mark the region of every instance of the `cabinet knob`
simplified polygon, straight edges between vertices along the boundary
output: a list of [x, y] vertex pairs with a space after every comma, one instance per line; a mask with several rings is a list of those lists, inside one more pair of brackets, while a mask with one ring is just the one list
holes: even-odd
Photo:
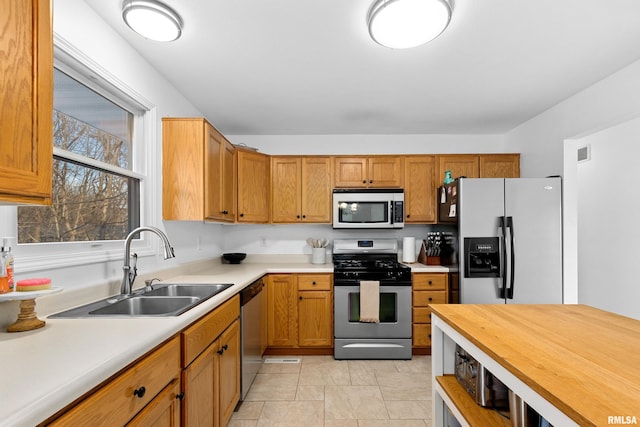
[[182, 392], [176, 395], [176, 399], [181, 400], [183, 400], [184, 396], [184, 392]]
[[429, 285], [432, 285], [432, 281], [430, 279], [428, 282]]
[[313, 280], [312, 285], [316, 285], [316, 281], [314, 281]]
[[369, 183], [373, 183], [373, 180], [369, 180]]
[[299, 300], [303, 300], [303, 297], [301, 296], [299, 296]]
[[410, 214], [408, 214], [407, 213], [406, 218], [410, 218]]
[[361, 181], [364, 183], [362, 184], [366, 184], [366, 180]]
[[431, 301], [434, 299], [431, 297], [429, 297], [428, 300]]
[[303, 220], [305, 217], [306, 219], [306, 215], [302, 215]]
[[296, 218], [299, 219], [300, 219], [300, 215], [297, 215]]
[[222, 349], [226, 351], [228, 349], [228, 345], [226, 344], [222, 346]]
[[244, 214], [242, 213], [238, 216], [243, 217], [244, 217]]
[[220, 212], [220, 213], [224, 215], [227, 215], [228, 213], [229, 212], [225, 210]]
[[134, 390], [133, 394], [138, 397], [141, 398], [145, 395], [146, 391], [146, 388], [143, 386], [139, 388], [135, 390]]

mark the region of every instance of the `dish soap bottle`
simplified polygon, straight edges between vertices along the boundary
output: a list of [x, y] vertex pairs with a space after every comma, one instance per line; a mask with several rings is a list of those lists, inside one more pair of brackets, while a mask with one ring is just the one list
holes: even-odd
[[[0, 250], [0, 262], [2, 265], [2, 270], [4, 273], [4, 277], [6, 280], [6, 286], [4, 283], [2, 284], [6, 290], [5, 292], [11, 292], [15, 289], [13, 270], [14, 272], [14, 259], [11, 250], [7, 243], [7, 238], [3, 238], [3, 244]], [[5, 279], [0, 279], [1, 281]]]

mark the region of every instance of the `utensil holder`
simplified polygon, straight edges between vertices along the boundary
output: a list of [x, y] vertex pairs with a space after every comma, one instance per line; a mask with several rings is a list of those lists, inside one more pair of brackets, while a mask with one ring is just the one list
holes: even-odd
[[312, 254], [311, 263], [314, 264], [325, 264], [326, 260], [326, 249], [324, 248], [312, 248]]

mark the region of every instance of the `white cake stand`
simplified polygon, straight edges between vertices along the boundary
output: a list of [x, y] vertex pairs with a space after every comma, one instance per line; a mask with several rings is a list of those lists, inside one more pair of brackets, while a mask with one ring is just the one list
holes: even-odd
[[37, 318], [37, 314], [35, 311], [35, 298], [42, 296], [49, 295], [61, 292], [63, 289], [59, 287], [53, 287], [50, 289], [33, 291], [19, 292], [15, 291], [7, 293], [0, 294], [0, 302], [5, 301], [20, 300], [20, 312], [16, 321], [7, 327], [7, 332], [19, 332], [32, 330], [44, 327], [46, 322]]

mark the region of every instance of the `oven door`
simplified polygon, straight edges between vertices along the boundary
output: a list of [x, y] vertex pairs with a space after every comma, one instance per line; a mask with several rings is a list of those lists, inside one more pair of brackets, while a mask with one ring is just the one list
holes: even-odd
[[359, 321], [360, 315], [360, 287], [356, 285], [350, 286], [334, 285], [334, 324], [335, 338], [412, 338], [412, 286], [406, 286], [380, 285], [380, 323], [363, 323]]

